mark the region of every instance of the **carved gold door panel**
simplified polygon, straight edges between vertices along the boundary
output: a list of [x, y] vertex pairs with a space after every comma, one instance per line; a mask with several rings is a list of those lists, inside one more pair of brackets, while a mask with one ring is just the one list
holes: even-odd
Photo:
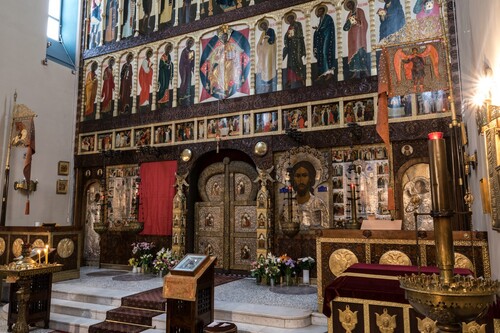
[[250, 165], [240, 161], [230, 161], [226, 159], [221, 163], [216, 163], [208, 167], [201, 173], [198, 184], [198, 188], [202, 201], [196, 203], [195, 222], [195, 252], [209, 254], [217, 256], [217, 267], [227, 270], [248, 270], [252, 261], [256, 260], [256, 204], [255, 199], [258, 188], [258, 184], [253, 181], [257, 178], [257, 171]]

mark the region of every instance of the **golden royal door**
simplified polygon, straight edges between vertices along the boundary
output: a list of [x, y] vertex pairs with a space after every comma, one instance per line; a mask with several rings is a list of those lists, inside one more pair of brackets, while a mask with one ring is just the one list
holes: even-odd
[[201, 201], [196, 203], [195, 212], [195, 252], [209, 254], [217, 256], [217, 267], [226, 270], [249, 270], [251, 262], [256, 260], [256, 204], [255, 199], [259, 184], [253, 181], [257, 178], [257, 173], [254, 167], [244, 162], [238, 161], [231, 161], [226, 157], [223, 162], [214, 163], [201, 172], [198, 185]]

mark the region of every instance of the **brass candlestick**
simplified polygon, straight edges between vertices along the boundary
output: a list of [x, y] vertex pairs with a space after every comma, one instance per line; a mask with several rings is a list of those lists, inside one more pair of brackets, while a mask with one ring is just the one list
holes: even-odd
[[447, 161], [445, 141], [439, 131], [429, 134], [430, 173], [431, 183], [432, 205], [431, 215], [434, 221], [434, 228], [437, 264], [440, 272], [439, 276], [426, 274], [407, 276], [400, 278], [400, 285], [405, 291], [406, 298], [416, 311], [436, 321], [440, 332], [461, 332], [461, 323], [475, 320], [485, 314], [490, 306], [495, 300], [499, 287], [498, 282], [487, 279], [479, 279], [472, 277], [453, 276], [454, 255], [451, 218], [454, 213], [451, 209], [449, 176], [446, 163]]

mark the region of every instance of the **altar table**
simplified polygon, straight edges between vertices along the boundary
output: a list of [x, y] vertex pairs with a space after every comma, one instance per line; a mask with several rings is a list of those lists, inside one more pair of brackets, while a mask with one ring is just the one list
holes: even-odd
[[[353, 333], [362, 332], [379, 332], [378, 322], [383, 319], [392, 321], [396, 328], [393, 332], [415, 333], [420, 332], [418, 328], [426, 318], [415, 311], [407, 301], [405, 297], [405, 291], [400, 287], [399, 276], [414, 274], [439, 274], [438, 267], [424, 267], [374, 264], [362, 264], [358, 263], [351, 266], [325, 288], [323, 304], [323, 312], [329, 319], [329, 333], [336, 332], [345, 332], [347, 326], [351, 325]], [[497, 303], [491, 310], [488, 316], [476, 323], [479, 325], [486, 324], [486, 332], [494, 332], [494, 318], [498, 318], [500, 305]], [[466, 276], [472, 274], [471, 270], [460, 268], [456, 268], [453, 273]], [[346, 322], [348, 317], [352, 324]]]

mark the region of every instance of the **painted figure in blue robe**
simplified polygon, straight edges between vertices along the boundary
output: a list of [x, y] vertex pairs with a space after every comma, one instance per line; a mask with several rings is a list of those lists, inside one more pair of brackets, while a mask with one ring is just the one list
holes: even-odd
[[170, 102], [170, 87], [174, 73], [174, 68], [170, 53], [172, 52], [173, 48], [172, 43], [167, 43], [165, 47], [165, 53], [161, 56], [159, 64], [158, 91], [157, 96], [157, 100], [159, 104], [165, 104]]
[[191, 0], [184, 0], [182, 9], [179, 19], [180, 23], [189, 23], [191, 20]]
[[216, 2], [224, 11], [228, 9], [234, 9], [236, 6], [236, 1], [234, 0], [216, 0]]
[[318, 74], [318, 78], [328, 79], [331, 78], [334, 73], [334, 66], [336, 46], [335, 29], [333, 18], [328, 13], [328, 7], [324, 5], [320, 5], [315, 9], [315, 14], [319, 19], [319, 23], [317, 27], [312, 27], [315, 29], [313, 39], [313, 49], [314, 55], [317, 60]]
[[386, 37], [400, 30], [404, 26], [405, 22], [405, 17], [403, 9], [400, 0], [384, 0], [384, 7], [379, 9], [377, 13], [379, 16], [380, 22], [380, 26], [379, 41]]
[[91, 21], [90, 26], [90, 32], [88, 48], [90, 49], [99, 46], [101, 41], [100, 36], [101, 38], [101, 23], [102, 17], [101, 19], [102, 10], [101, 12], [102, 5], [101, 0], [92, 0], [91, 14], [90, 21]]

